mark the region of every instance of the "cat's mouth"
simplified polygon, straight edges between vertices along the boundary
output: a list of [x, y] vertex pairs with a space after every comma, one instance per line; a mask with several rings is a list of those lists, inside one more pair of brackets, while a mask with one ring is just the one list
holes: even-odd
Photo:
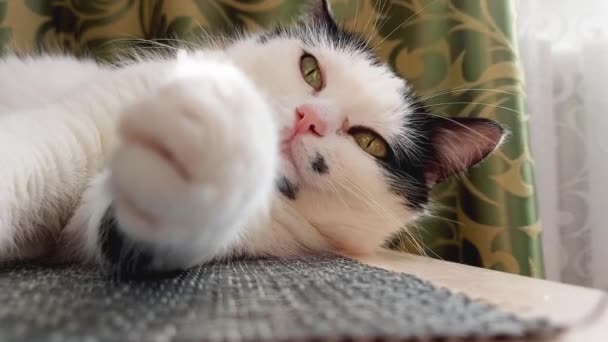
[[296, 181], [302, 177], [301, 172], [298, 166], [299, 165], [296, 144], [301, 143], [301, 139], [299, 139], [297, 134], [293, 130], [287, 129], [282, 130], [281, 134], [279, 150], [282, 161], [282, 174], [292, 181]]
[[282, 141], [280, 147], [280, 153], [283, 160], [298, 174], [298, 170], [292, 147], [292, 141]]
[[281, 150], [281, 155], [283, 158], [284, 159], [295, 168], [296, 166], [295, 160], [294, 159], [293, 154], [290, 147], [285, 147], [284, 149], [282, 145]]
[[284, 128], [281, 133], [280, 146], [280, 150], [281, 156], [295, 168], [296, 168], [296, 165], [293, 152], [292, 145], [297, 136], [294, 131], [287, 128]]

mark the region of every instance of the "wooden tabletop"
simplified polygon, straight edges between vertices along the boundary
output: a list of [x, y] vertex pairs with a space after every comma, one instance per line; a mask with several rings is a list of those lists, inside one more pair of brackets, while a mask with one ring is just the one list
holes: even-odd
[[557, 323], [562, 323], [573, 327], [563, 336], [556, 340], [560, 342], [608, 342], [608, 295], [602, 291], [525, 277], [418, 256], [383, 250], [374, 255], [354, 258], [364, 263], [389, 270], [411, 274], [457, 292], [462, 292], [473, 298], [479, 298], [524, 317], [545, 317]]

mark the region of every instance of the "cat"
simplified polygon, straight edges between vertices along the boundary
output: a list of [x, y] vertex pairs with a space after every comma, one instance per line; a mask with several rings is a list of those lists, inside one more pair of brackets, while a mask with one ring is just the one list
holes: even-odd
[[217, 259], [244, 256], [284, 256], [323, 252], [357, 255], [371, 254], [408, 222], [424, 214], [429, 205], [429, 191], [436, 184], [479, 163], [499, 146], [506, 135], [504, 127], [490, 120], [478, 118], [441, 118], [428, 112], [407, 83], [374, 54], [368, 42], [338, 25], [326, 1], [312, 0], [306, 13], [292, 24], [240, 36], [220, 46], [206, 49], [190, 49], [168, 56], [151, 56], [118, 66], [105, 66], [89, 60], [62, 56], [4, 57], [0, 64], [0, 262], [31, 260], [96, 263], [113, 274], [129, 276], [180, 270]]

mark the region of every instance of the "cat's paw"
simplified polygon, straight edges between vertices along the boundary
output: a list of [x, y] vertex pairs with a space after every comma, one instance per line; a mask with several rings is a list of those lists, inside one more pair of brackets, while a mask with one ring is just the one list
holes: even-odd
[[198, 69], [195, 76], [181, 77], [160, 88], [157, 93], [128, 110], [118, 129], [122, 141], [111, 163], [110, 187], [113, 194], [114, 211], [121, 230], [128, 238], [149, 246], [158, 257], [158, 268], [187, 267], [217, 255], [238, 233], [246, 219], [255, 212], [262, 210], [272, 190], [277, 158], [277, 135], [269, 107], [250, 81], [236, 68], [227, 64], [216, 64]]

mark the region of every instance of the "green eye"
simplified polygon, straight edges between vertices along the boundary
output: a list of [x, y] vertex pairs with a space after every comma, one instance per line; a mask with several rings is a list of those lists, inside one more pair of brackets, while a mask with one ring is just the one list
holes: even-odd
[[349, 132], [353, 137], [356, 143], [366, 152], [374, 157], [382, 159], [387, 157], [388, 153], [388, 146], [385, 140], [376, 133], [370, 130], [362, 128], [355, 128]]
[[302, 55], [300, 62], [300, 67], [301, 73], [304, 79], [311, 87], [317, 91], [321, 90], [323, 86], [323, 79], [321, 71], [317, 61], [315, 57], [309, 54]]

